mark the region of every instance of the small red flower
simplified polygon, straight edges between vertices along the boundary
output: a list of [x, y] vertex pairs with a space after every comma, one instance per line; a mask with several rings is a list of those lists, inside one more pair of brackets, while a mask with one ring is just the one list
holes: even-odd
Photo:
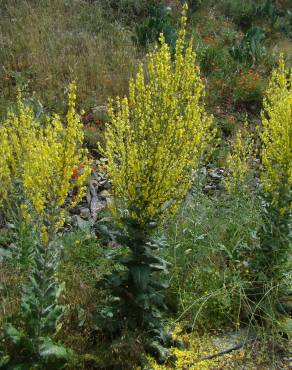
[[77, 180], [79, 177], [79, 171], [77, 167], [75, 167], [72, 172], [72, 179]]

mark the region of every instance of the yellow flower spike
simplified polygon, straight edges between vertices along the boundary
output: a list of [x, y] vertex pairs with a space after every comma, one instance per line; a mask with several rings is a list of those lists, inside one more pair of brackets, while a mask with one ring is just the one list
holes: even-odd
[[46, 226], [42, 226], [41, 229], [41, 238], [44, 244], [47, 245], [48, 245], [49, 240], [47, 227]]
[[[0, 205], [6, 199], [15, 181], [19, 182], [24, 199], [31, 205], [30, 213], [43, 225], [49, 225], [50, 230], [56, 230], [63, 225], [65, 211], [79, 202], [84, 193], [84, 184], [91, 170], [91, 164], [87, 157], [87, 152], [82, 148], [83, 140], [82, 123], [75, 109], [76, 101], [76, 86], [73, 82], [69, 87], [68, 100], [68, 110], [65, 123], [62, 122], [60, 116], [55, 114], [52, 118], [48, 117], [43, 124], [37, 121], [31, 109], [23, 104], [20, 91], [17, 96], [18, 112], [9, 114], [7, 119], [0, 127], [0, 178], [1, 182], [0, 199]], [[76, 188], [77, 197], [71, 203], [65, 202], [69, 191]], [[27, 221], [29, 213], [22, 205], [22, 211]], [[47, 232], [42, 231], [42, 238], [45, 243], [48, 236]], [[74, 168], [78, 168], [77, 179], [72, 177]]]
[[292, 178], [292, 94], [291, 86], [292, 84], [292, 69], [287, 70], [282, 55], [279, 62], [279, 67], [273, 71], [272, 77], [264, 101], [262, 115], [262, 129], [260, 135], [262, 143], [262, 159], [261, 174], [262, 186], [265, 191], [271, 195], [273, 204], [283, 213], [292, 208], [291, 194]]
[[2, 203], [2, 201], [7, 199], [7, 196], [9, 192], [12, 185], [11, 180], [9, 164], [10, 164], [13, 155], [12, 153], [10, 144], [8, 139], [8, 135], [6, 130], [5, 127], [0, 127], [0, 136], [1, 140], [0, 151], [0, 181], [1, 185], [0, 190], [0, 208]]
[[227, 160], [227, 165], [229, 172], [229, 174], [225, 181], [226, 190], [230, 193], [239, 192], [244, 192], [248, 190], [248, 185], [246, 181], [247, 176], [250, 170], [250, 163], [254, 150], [254, 139], [252, 134], [248, 132], [248, 126], [246, 122], [243, 128], [238, 129], [234, 138], [231, 144], [231, 148]]
[[154, 219], [162, 219], [177, 210], [179, 204], [184, 197], [191, 184], [191, 172], [197, 166], [214, 135], [214, 130], [212, 126], [212, 117], [207, 115], [201, 99], [204, 94], [199, 68], [194, 66], [196, 58], [191, 42], [185, 46], [186, 30], [186, 19], [187, 6], [184, 6], [181, 21], [181, 28], [176, 46], [174, 59], [162, 34], [160, 38], [160, 44], [148, 56], [147, 73], [147, 81], [144, 77], [144, 70], [141, 64], [135, 79], [131, 80], [129, 86], [129, 96], [122, 99], [110, 100], [108, 111], [110, 122], [106, 128], [106, 148], [104, 153], [108, 160], [107, 170], [112, 182], [112, 193], [114, 201], [112, 205], [112, 212], [120, 218], [125, 210], [132, 218], [142, 223], [146, 223]]

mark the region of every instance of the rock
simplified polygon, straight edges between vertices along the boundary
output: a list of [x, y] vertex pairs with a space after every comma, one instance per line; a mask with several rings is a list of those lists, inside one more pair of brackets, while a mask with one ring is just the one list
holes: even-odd
[[91, 200], [91, 194], [88, 188], [86, 195], [87, 204], [90, 206]]
[[90, 226], [90, 222], [88, 221], [83, 220], [79, 215], [74, 215], [72, 218], [72, 220], [73, 224], [82, 230], [85, 230], [89, 228]]
[[110, 182], [107, 181], [103, 183], [103, 188], [106, 189], [110, 189], [111, 187], [111, 186]]
[[107, 106], [105, 105], [96, 105], [98, 106], [94, 106], [92, 109], [92, 112], [95, 113], [106, 112], [107, 110]]
[[222, 349], [227, 350], [234, 347], [238, 346], [241, 343], [254, 340], [257, 338], [256, 334], [257, 333], [253, 331], [249, 331], [246, 327], [245, 329], [239, 329], [238, 331], [234, 332], [227, 332], [223, 335], [218, 336], [213, 338], [212, 340], [213, 344]]
[[96, 221], [98, 213], [102, 210], [106, 208], [106, 202], [99, 200], [99, 198], [95, 197], [93, 197], [91, 201], [90, 208], [91, 214], [94, 221]]
[[86, 207], [80, 209], [80, 217], [84, 219], [89, 219], [91, 215], [90, 209], [88, 208], [84, 208]]

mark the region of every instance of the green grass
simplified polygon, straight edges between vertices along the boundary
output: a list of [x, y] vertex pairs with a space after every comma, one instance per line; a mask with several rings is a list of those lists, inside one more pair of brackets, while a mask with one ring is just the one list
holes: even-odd
[[185, 319], [195, 326], [200, 327], [216, 327], [224, 325], [235, 326], [248, 319], [249, 314], [245, 295], [245, 291], [252, 282], [252, 277], [248, 266], [258, 242], [256, 233], [261, 221], [260, 218], [258, 205], [251, 199], [232, 200], [220, 195], [212, 197], [202, 194], [193, 197], [184, 205], [180, 214], [171, 225], [169, 234], [170, 248], [167, 254], [173, 266], [171, 272], [171, 285], [175, 292], [170, 292], [171, 296], [177, 297], [177, 314], [180, 319]]

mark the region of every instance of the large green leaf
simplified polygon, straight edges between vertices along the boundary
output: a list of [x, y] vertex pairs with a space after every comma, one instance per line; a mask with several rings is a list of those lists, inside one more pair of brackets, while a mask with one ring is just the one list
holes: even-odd
[[39, 347], [39, 355], [45, 362], [50, 363], [63, 363], [65, 364], [68, 360], [69, 361], [72, 356], [73, 355], [71, 351], [62, 346], [54, 344], [49, 338], [42, 338], [42, 342], [40, 346]]
[[142, 290], [142, 291], [146, 290], [149, 282], [150, 277], [150, 273], [151, 271], [149, 266], [145, 265], [140, 265], [138, 266], [134, 266], [130, 268], [130, 272], [134, 283], [137, 289]]
[[8, 337], [11, 341], [13, 343], [17, 345], [18, 344], [22, 341], [23, 337], [23, 334], [12, 325], [10, 324], [9, 323], [5, 329], [5, 337]]

